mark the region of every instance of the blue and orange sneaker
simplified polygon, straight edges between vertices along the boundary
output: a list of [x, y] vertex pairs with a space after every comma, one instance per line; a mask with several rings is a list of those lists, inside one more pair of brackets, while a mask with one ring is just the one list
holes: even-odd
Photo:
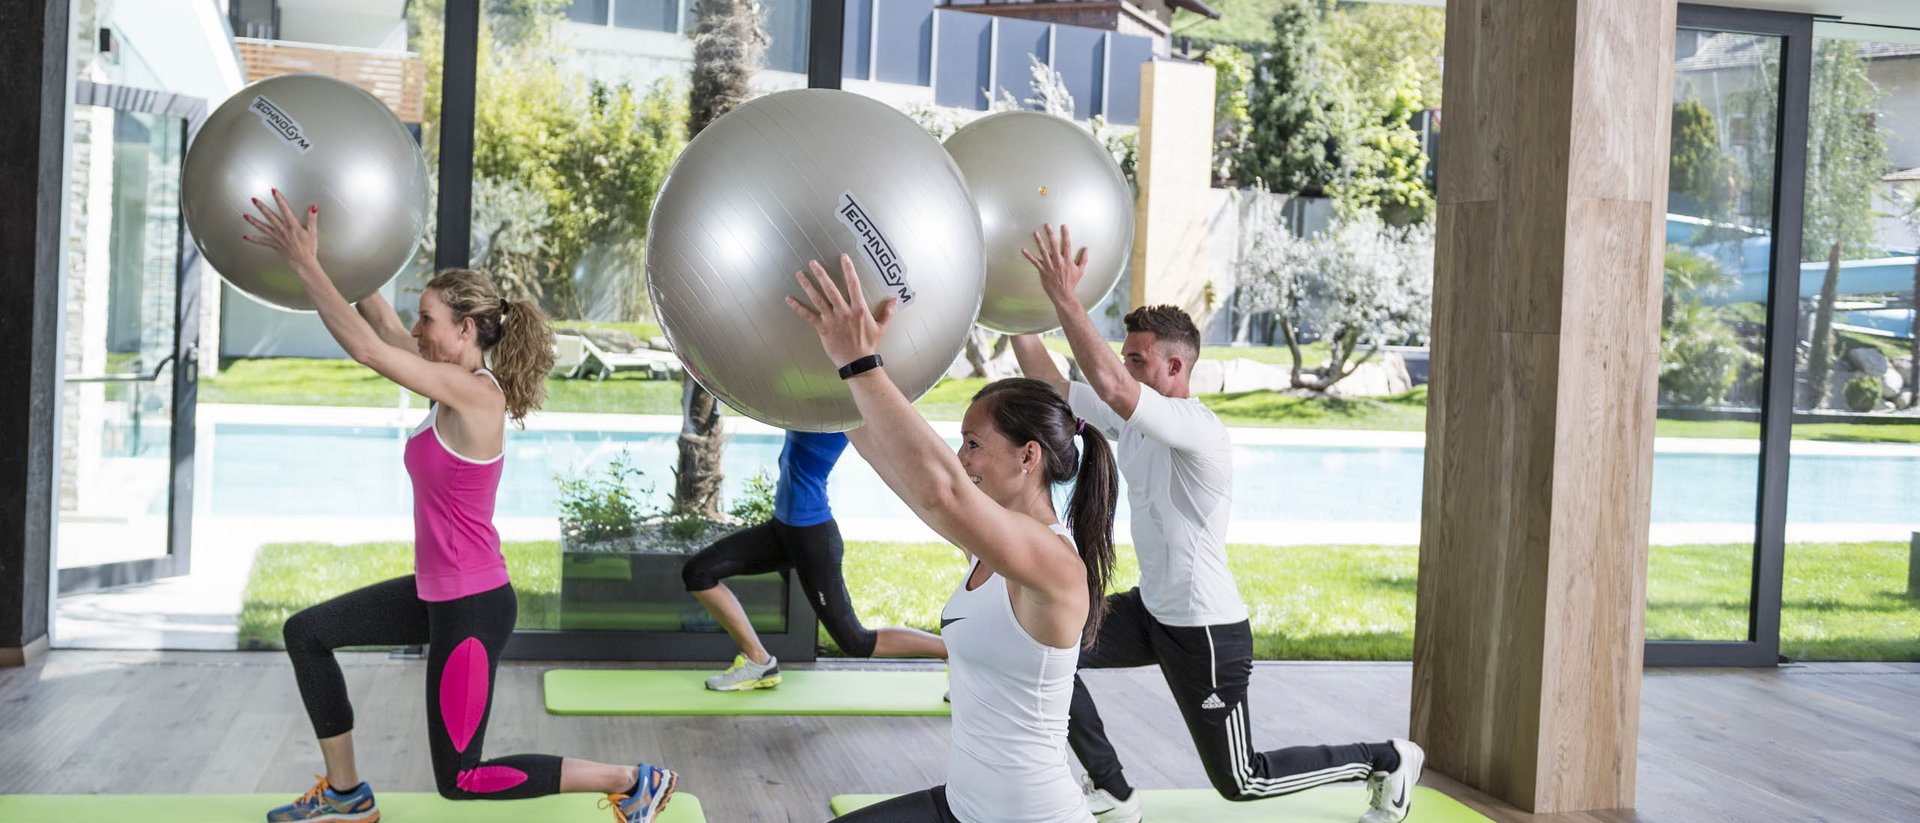
[[336, 793], [323, 775], [316, 775], [317, 783], [292, 803], [269, 811], [266, 816], [267, 823], [291, 823], [295, 821], [349, 821], [353, 823], [373, 823], [381, 818], [370, 786], [364, 782], [350, 792]]
[[641, 762], [638, 766], [638, 777], [633, 794], [621, 793], [610, 794], [600, 804], [600, 808], [610, 808], [621, 823], [654, 823], [658, 814], [666, 808], [677, 785], [677, 773]]

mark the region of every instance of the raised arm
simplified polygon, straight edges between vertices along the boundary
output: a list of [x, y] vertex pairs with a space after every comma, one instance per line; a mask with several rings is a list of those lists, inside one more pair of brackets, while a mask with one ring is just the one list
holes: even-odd
[[418, 355], [417, 343], [401, 321], [392, 306], [378, 291], [357, 303], [355, 307], [358, 313], [373, 328], [380, 339], [389, 345]]
[[1064, 397], [1068, 391], [1068, 379], [1062, 374], [1037, 334], [1021, 334], [1012, 337], [1012, 346], [1023, 375], [1046, 382]]
[[1046, 294], [1053, 304], [1080, 369], [1102, 401], [1123, 419], [1130, 419], [1139, 397], [1140, 387], [1094, 325], [1074, 291], [1085, 272], [1087, 249], [1083, 247], [1073, 253], [1067, 226], [1061, 226], [1057, 239], [1050, 224], [1034, 234], [1036, 251], [1021, 250], [1024, 257], [1035, 266]]
[[[1066, 598], [1086, 587], [1084, 570], [1076, 554], [1061, 550], [1059, 538], [1033, 517], [1001, 507], [973, 484], [953, 452], [886, 375], [883, 365], [858, 374], [848, 381], [864, 426], [848, 433], [852, 444], [888, 485], [929, 527], [1022, 587]], [[817, 261], [797, 277], [809, 298], [810, 306], [788, 296], [787, 305], [813, 325], [831, 359], [838, 364], [847, 364], [873, 354], [896, 305], [891, 299], [882, 305], [877, 316], [869, 311], [851, 260], [843, 254], [839, 262], [848, 289], [844, 296]]]
[[277, 250], [297, 275], [327, 330], [351, 358], [408, 389], [455, 409], [480, 412], [503, 406], [502, 398], [489, 381], [478, 380], [458, 365], [425, 360], [413, 348], [401, 349], [384, 341], [374, 327], [348, 303], [317, 261], [318, 207], [310, 207], [303, 220], [298, 220], [282, 194], [275, 189], [271, 206], [254, 199], [258, 214], [244, 217], [260, 234], [243, 236], [244, 240]]

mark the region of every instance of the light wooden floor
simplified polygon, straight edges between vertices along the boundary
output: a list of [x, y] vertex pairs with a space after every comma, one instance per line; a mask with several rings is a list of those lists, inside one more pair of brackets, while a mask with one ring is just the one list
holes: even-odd
[[[1920, 821], [1920, 664], [1803, 665], [1772, 671], [1653, 671], [1645, 680], [1638, 810], [1537, 817], [1513, 812], [1435, 774], [1425, 781], [1474, 805], [1501, 822]], [[25, 669], [0, 670], [0, 793], [298, 792], [309, 786], [319, 758], [284, 656], [268, 653], [155, 653], [60, 651]], [[621, 762], [645, 759], [679, 768], [716, 823], [826, 820], [828, 798], [835, 793], [918, 789], [939, 782], [945, 759], [946, 719], [885, 717], [779, 718], [588, 718], [547, 716], [542, 708], [539, 675], [549, 664], [506, 664], [485, 748], [491, 753], [538, 751]], [[1395, 737], [1406, 733], [1410, 670], [1405, 664], [1259, 664], [1254, 679], [1255, 738], [1261, 746]], [[357, 713], [361, 770], [380, 790], [432, 790], [425, 736], [422, 663], [368, 653], [344, 656]], [[1134, 784], [1150, 788], [1206, 786], [1182, 724], [1155, 669], [1088, 674]]]

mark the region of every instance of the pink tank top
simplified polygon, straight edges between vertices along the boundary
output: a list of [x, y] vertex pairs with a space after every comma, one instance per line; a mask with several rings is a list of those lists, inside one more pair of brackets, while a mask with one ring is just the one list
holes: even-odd
[[[403, 460], [411, 480], [414, 501], [416, 582], [420, 599], [439, 603], [489, 591], [510, 582], [498, 536], [492, 521], [505, 453], [488, 460], [475, 460], [457, 453], [440, 438], [437, 428], [437, 403], [408, 439]], [[476, 374], [493, 375], [483, 369]]]

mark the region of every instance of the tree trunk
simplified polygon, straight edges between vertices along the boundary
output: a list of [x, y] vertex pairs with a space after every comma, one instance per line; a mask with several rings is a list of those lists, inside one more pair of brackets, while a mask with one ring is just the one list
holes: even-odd
[[1292, 363], [1290, 379], [1290, 383], [1293, 388], [1306, 388], [1310, 387], [1303, 377], [1303, 371], [1302, 354], [1294, 331], [1290, 319], [1276, 312], [1275, 317], [1289, 349]]
[[1819, 303], [1816, 309], [1813, 335], [1807, 370], [1808, 387], [1813, 396], [1808, 408], [1819, 409], [1826, 407], [1830, 392], [1828, 387], [1833, 353], [1832, 314], [1837, 295], [1837, 281], [1840, 271], [1841, 243], [1835, 241], [1830, 248], [1829, 259]]
[[969, 377], [982, 378], [988, 377], [988, 364], [991, 358], [985, 339], [986, 331], [977, 325], [968, 330], [963, 353], [972, 369]]
[[[1321, 388], [1324, 391], [1355, 373], [1360, 368], [1372, 360], [1380, 351], [1379, 346], [1372, 346], [1358, 359], [1353, 361], [1350, 367], [1333, 367], [1333, 379], [1323, 381]], [[1351, 356], [1351, 350], [1347, 354]]]
[[[751, 75], [762, 65], [767, 39], [760, 26], [760, 4], [755, 0], [701, 0], [694, 9], [694, 63], [690, 77], [688, 137], [693, 138], [709, 124], [752, 97]], [[718, 519], [725, 435], [722, 425], [722, 405], [690, 376], [683, 378], [683, 426], [679, 435], [673, 506], [675, 514], [693, 514], [711, 520]]]
[[1332, 336], [1332, 345], [1328, 364], [1317, 388], [1324, 392], [1340, 381], [1351, 375], [1352, 371], [1346, 368], [1346, 362], [1358, 348], [1358, 330], [1350, 328]]
[[673, 509], [676, 514], [692, 514], [711, 520], [717, 519], [721, 485], [724, 477], [721, 464], [725, 442], [722, 426], [722, 408], [715, 397], [690, 377], [683, 377], [683, 425], [678, 440], [678, 459], [675, 471]]

